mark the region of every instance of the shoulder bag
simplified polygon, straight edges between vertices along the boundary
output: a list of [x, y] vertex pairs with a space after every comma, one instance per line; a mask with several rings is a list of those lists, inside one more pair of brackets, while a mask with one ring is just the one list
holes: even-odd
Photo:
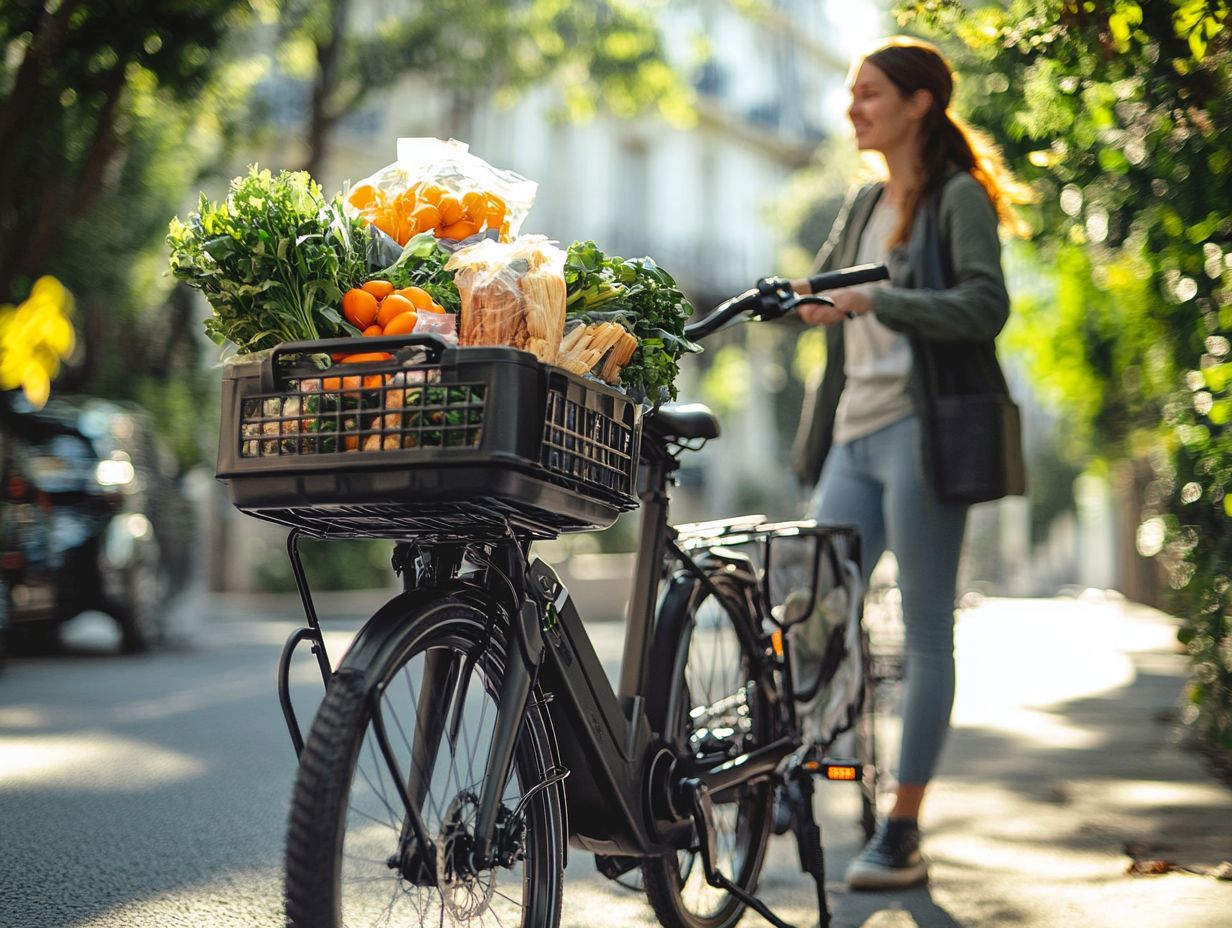
[[[1026, 477], [1022, 448], [1020, 411], [1009, 395], [1007, 384], [996, 356], [994, 342], [939, 342], [916, 336], [911, 340], [923, 388], [922, 424], [923, 462], [932, 485], [941, 499], [954, 502], [977, 503], [1025, 493]], [[922, 252], [914, 264], [917, 288], [948, 289], [954, 279], [940, 226], [939, 193], [927, 199]]]

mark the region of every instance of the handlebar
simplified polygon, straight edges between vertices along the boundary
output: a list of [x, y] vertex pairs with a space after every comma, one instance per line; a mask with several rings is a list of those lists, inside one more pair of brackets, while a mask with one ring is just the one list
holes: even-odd
[[[812, 303], [833, 304], [824, 296], [795, 294], [789, 279], [780, 276], [760, 279], [755, 287], [722, 303], [704, 318], [685, 326], [685, 336], [691, 340], [704, 338], [721, 328], [737, 316], [743, 313], [758, 321], [768, 321], [780, 318], [800, 306]], [[819, 274], [808, 278], [812, 293], [889, 279], [888, 269], [883, 264], [868, 264]]]

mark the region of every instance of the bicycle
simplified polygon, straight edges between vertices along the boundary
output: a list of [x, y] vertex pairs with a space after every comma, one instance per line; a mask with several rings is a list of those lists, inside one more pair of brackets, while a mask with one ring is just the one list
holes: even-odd
[[[310, 355], [350, 349], [348, 340], [285, 344], [261, 362], [235, 365], [226, 373], [218, 474], [243, 512], [290, 527], [287, 546], [307, 619], [287, 640], [278, 665], [278, 693], [299, 764], [288, 829], [285, 890], [288, 925], [329, 926], [395, 922], [553, 926], [559, 923], [567, 846], [593, 853], [600, 871], [613, 879], [640, 866], [648, 899], [662, 924], [679, 928], [728, 928], [751, 907], [776, 926], [786, 925], [754, 894], [772, 830], [794, 830], [803, 868], [815, 880], [821, 925], [829, 924], [822, 843], [811, 802], [815, 777], [860, 782], [865, 832], [872, 829], [876, 782], [858, 534], [850, 527], [741, 518], [673, 528], [668, 522], [668, 491], [681, 454], [719, 436], [718, 420], [700, 405], [641, 408], [621, 393], [504, 348], [452, 350], [429, 335], [369, 339], [364, 347], [391, 354], [388, 362], [317, 369]], [[552, 569], [530, 553], [533, 540], [605, 526], [640, 504], [642, 519], [619, 684], [613, 691], [569, 594]], [[387, 537], [404, 589], [365, 623], [334, 671], [297, 549], [301, 537]], [[770, 277], [687, 328], [690, 338], [703, 338], [741, 316], [768, 321], [818, 297], [797, 297], [786, 280]], [[305, 740], [289, 698], [292, 655], [306, 641], [315, 654], [327, 691]], [[809, 680], [792, 656], [799, 630], [820, 613], [836, 616]], [[884, 267], [867, 266], [814, 277], [814, 290], [885, 278]], [[825, 752], [854, 731], [857, 757], [832, 760]]]

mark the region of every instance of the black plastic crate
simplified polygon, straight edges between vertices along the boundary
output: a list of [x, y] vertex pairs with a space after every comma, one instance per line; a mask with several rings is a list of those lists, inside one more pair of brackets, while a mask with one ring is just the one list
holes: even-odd
[[363, 340], [363, 350], [394, 352], [390, 360], [357, 364], [340, 363], [323, 370], [312, 359], [358, 348], [354, 339], [284, 344], [265, 360], [230, 365], [225, 373], [217, 477], [228, 481], [234, 505], [255, 517], [301, 528], [313, 535], [444, 540], [507, 536], [510, 530], [538, 537], [606, 527], [623, 511], [637, 507], [636, 480], [641, 423], [639, 406], [617, 391], [538, 362], [531, 354], [505, 348], [449, 348], [433, 338], [407, 336]]

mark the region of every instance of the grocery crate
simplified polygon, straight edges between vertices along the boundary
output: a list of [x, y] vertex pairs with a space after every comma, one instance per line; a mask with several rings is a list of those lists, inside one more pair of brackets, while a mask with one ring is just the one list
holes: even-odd
[[510, 532], [541, 538], [609, 526], [621, 512], [637, 507], [636, 481], [641, 425], [640, 407], [618, 391], [538, 362], [532, 355], [509, 348], [452, 348], [432, 336], [393, 336], [364, 339], [364, 351], [389, 353], [388, 360], [318, 366], [333, 353], [356, 351], [353, 338], [283, 344], [264, 359], [230, 364], [225, 372], [217, 476], [228, 482], [233, 503], [251, 516], [300, 528], [317, 537], [369, 537], [439, 541], [509, 537]]

